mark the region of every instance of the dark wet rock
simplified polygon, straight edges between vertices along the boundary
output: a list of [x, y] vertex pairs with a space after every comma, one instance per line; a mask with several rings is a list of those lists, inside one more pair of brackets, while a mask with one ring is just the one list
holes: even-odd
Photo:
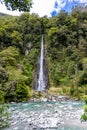
[[30, 121], [29, 125], [31, 126], [32, 124]]
[[33, 129], [31, 130], [37, 130], [37, 127], [33, 127]]

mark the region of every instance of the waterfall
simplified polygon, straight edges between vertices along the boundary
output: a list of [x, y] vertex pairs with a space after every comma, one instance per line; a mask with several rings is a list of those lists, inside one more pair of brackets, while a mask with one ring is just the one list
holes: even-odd
[[34, 88], [33, 86], [34, 90], [39, 91], [44, 91], [49, 88], [49, 82], [48, 69], [45, 55], [45, 44], [44, 35], [42, 35], [41, 44], [40, 57], [38, 58], [37, 65], [35, 72], [34, 79]]
[[43, 69], [43, 65], [44, 61], [43, 63], [44, 59], [44, 45], [43, 34], [42, 37], [41, 46], [40, 59], [40, 65], [39, 63], [40, 69], [39, 73], [38, 86], [38, 91], [43, 91], [45, 88], [44, 78]]

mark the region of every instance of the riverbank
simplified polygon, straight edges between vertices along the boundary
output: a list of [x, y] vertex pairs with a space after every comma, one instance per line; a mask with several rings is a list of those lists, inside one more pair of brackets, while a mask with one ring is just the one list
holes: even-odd
[[36, 91], [38, 92], [34, 92], [32, 96], [29, 101], [30, 102], [41, 102], [39, 101], [48, 102], [57, 102], [70, 101], [79, 101], [79, 99], [77, 98], [73, 98], [69, 96], [62, 95], [58, 94], [53, 94], [46, 92], [40, 92]]

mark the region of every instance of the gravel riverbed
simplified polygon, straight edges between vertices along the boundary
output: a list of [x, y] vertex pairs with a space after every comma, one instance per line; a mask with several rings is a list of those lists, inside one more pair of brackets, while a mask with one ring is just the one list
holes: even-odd
[[75, 101], [69, 98], [69, 97], [60, 96], [58, 97], [54, 98], [51, 101], [45, 98], [38, 99], [33, 99], [29, 102], [25, 103], [12, 103], [9, 110], [11, 114], [11, 118], [10, 122], [11, 126], [4, 130], [87, 130], [87, 122], [81, 122], [80, 118], [82, 113], [83, 113], [83, 105], [85, 104], [79, 101]]

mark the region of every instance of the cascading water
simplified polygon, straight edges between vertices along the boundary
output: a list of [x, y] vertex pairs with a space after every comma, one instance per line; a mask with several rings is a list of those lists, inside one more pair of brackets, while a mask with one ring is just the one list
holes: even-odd
[[39, 91], [44, 91], [49, 88], [49, 81], [48, 74], [48, 70], [45, 58], [45, 46], [44, 35], [42, 35], [41, 44], [41, 48], [39, 60], [38, 60], [36, 69], [35, 73], [34, 82], [34, 90]]
[[45, 88], [44, 80], [43, 69], [43, 65], [44, 55], [44, 51], [43, 38], [43, 34], [42, 36], [41, 48], [40, 59], [40, 69], [39, 73], [38, 86], [38, 91], [43, 91]]

